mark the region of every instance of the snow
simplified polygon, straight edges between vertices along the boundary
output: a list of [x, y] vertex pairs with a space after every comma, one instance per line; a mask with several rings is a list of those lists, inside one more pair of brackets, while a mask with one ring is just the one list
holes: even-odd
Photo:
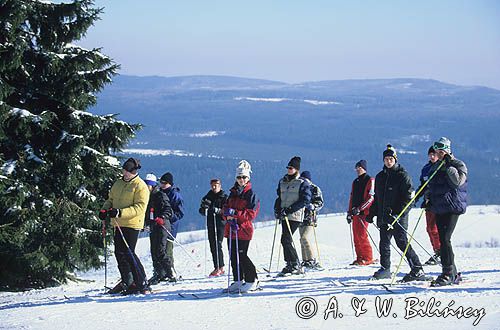
[[[218, 294], [227, 284], [227, 277], [211, 279], [205, 276], [211, 271], [210, 252], [205, 253], [205, 241], [188, 242], [202, 235], [203, 231], [179, 233], [179, 238], [196, 262], [187, 257], [184, 251], [177, 246], [174, 250], [176, 270], [185, 279], [175, 284], [162, 283], [152, 288], [157, 292], [151, 295], [127, 296], [103, 296], [104, 269], [76, 274], [79, 278], [90, 282], [69, 283], [60, 287], [22, 292], [0, 292], [0, 328], [13, 329], [160, 329], [164, 328], [179, 329], [396, 329], [499, 329], [500, 313], [500, 267], [498, 261], [500, 246], [489, 247], [475, 243], [498, 241], [500, 234], [500, 206], [472, 206], [459, 220], [452, 239], [455, 249], [456, 262], [465, 279], [460, 285], [438, 288], [429, 288], [428, 283], [396, 284], [391, 287], [394, 293], [389, 293], [379, 283], [364, 280], [377, 269], [376, 265], [362, 267], [346, 266], [352, 261], [349, 228], [345, 221], [345, 214], [321, 216], [316, 230], [321, 254], [321, 261], [325, 268], [323, 272], [309, 272], [304, 276], [294, 276], [271, 281], [261, 269], [268, 266], [274, 230], [274, 221], [257, 226], [248, 254], [257, 267], [263, 290], [242, 296]], [[136, 250], [150, 277], [152, 271], [148, 237], [139, 238]], [[431, 249], [425, 226], [425, 221], [421, 221], [414, 237], [427, 249]], [[119, 277], [114, 257], [108, 256], [108, 287]], [[377, 315], [376, 304], [393, 302], [389, 316]], [[178, 293], [197, 293], [206, 299], [199, 300], [179, 297]], [[414, 226], [420, 213], [420, 209], [413, 209], [410, 216], [410, 229]], [[437, 276], [440, 272], [440, 266], [424, 267], [428, 275]], [[304, 314], [314, 312], [316, 306], [317, 313], [308, 320], [297, 317], [296, 310]], [[415, 243], [414, 248], [422, 260], [428, 260], [428, 255]], [[394, 272], [400, 256], [392, 250], [392, 269]], [[274, 252], [272, 272], [278, 268], [278, 248]], [[370, 233], [378, 244], [378, 231], [370, 225]], [[446, 309], [464, 314], [440, 316]], [[408, 266], [402, 263], [398, 278], [408, 271]], [[296, 234], [295, 245], [300, 245]], [[224, 253], [227, 261], [227, 250], [224, 246]], [[284, 264], [281, 255], [280, 268]]]
[[11, 175], [14, 171], [16, 167], [17, 163], [17, 161], [13, 160], [9, 160], [5, 162], [0, 169], [4, 175]]
[[149, 156], [170, 156], [168, 155], [183, 156], [185, 157], [190, 156], [192, 157], [196, 155], [195, 154], [181, 150], [159, 149], [142, 149], [133, 148], [129, 149], [123, 149], [122, 152], [123, 153], [139, 154]]
[[189, 134], [189, 137], [199, 138], [214, 137], [225, 134], [225, 131], [209, 131], [205, 132], [195, 133]]
[[92, 195], [84, 186], [81, 186], [76, 192], [75, 194], [81, 199], [88, 199], [92, 201], [94, 201], [96, 200], [96, 196]]
[[303, 102], [314, 105], [340, 105], [343, 103], [332, 101], [312, 100], [304, 99], [306, 100], [301, 100], [286, 98], [266, 98], [244, 97], [235, 97], [234, 100], [241, 101], [245, 101], [266, 102], [284, 102], [288, 101], [299, 102]]
[[47, 199], [43, 199], [42, 204], [43, 202], [44, 207], [52, 207], [54, 203], [51, 201]]

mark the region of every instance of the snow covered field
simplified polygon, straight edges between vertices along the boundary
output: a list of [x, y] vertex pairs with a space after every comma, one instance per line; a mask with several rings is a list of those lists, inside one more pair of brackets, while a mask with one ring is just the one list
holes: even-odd
[[[184, 245], [201, 266], [199, 267], [178, 247], [174, 249], [176, 269], [184, 280], [173, 285], [163, 283], [154, 287], [155, 294], [140, 296], [103, 296], [104, 270], [94, 271], [77, 275], [88, 282], [70, 283], [61, 287], [17, 293], [0, 292], [0, 329], [239, 329], [438, 329], [500, 329], [500, 267], [499, 262], [500, 242], [500, 206], [472, 206], [460, 219], [452, 239], [455, 248], [456, 262], [465, 279], [460, 285], [441, 288], [429, 288], [428, 283], [395, 285], [390, 288], [394, 293], [387, 292], [378, 282], [365, 281], [379, 266], [359, 267], [346, 266], [353, 260], [350, 242], [349, 227], [345, 221], [345, 215], [332, 215], [320, 218], [317, 233], [324, 272], [308, 272], [305, 276], [296, 276], [271, 280], [261, 268], [268, 268], [274, 225], [257, 228], [248, 253], [257, 266], [264, 290], [242, 296], [217, 294], [227, 285], [227, 277], [212, 279], [205, 277], [211, 269], [210, 253], [206, 252], [207, 264], [205, 272], [205, 241], [198, 241]], [[148, 238], [141, 238], [137, 249], [149, 277], [152, 273]], [[426, 249], [431, 250], [425, 227], [425, 219], [421, 219], [415, 237]], [[119, 278], [114, 257], [108, 259], [108, 286]], [[387, 316], [377, 315], [376, 303], [393, 305]], [[463, 311], [464, 316], [436, 316], [448, 307], [452, 311]], [[416, 208], [410, 215], [410, 230], [414, 226], [420, 213]], [[430, 258], [418, 245], [413, 244], [422, 262]], [[437, 276], [440, 272], [440, 266], [425, 267], [427, 274]], [[392, 271], [396, 269], [400, 256], [392, 250]], [[186, 241], [203, 232], [193, 233], [181, 233], [179, 238]], [[378, 231], [371, 225], [370, 232], [378, 245]], [[403, 262], [398, 276], [402, 277], [409, 269]], [[272, 271], [277, 271], [277, 249], [275, 249]], [[195, 293], [204, 299], [190, 298], [189, 293]], [[419, 310], [422, 315], [427, 310], [428, 316], [415, 315]], [[187, 298], [180, 297], [179, 293], [186, 294]], [[299, 246], [297, 235], [295, 244]]]

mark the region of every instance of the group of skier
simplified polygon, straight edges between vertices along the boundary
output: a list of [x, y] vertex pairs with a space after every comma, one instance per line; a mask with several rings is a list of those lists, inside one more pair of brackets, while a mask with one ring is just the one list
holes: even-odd
[[[351, 265], [365, 266], [375, 263], [370, 243], [368, 227], [376, 219], [376, 226], [380, 234], [379, 248], [381, 268], [373, 274], [373, 279], [391, 278], [390, 259], [392, 236], [410, 266], [410, 272], [404, 276], [403, 281], [428, 280], [420, 260], [408, 241], [408, 216], [410, 207], [419, 199], [423, 197], [422, 207], [426, 213], [427, 227], [434, 253], [425, 265], [442, 263], [442, 273], [431, 285], [449, 285], [459, 280], [450, 239], [459, 216], [466, 211], [467, 168], [464, 163], [452, 156], [450, 139], [442, 137], [428, 149], [429, 163], [423, 167], [420, 179], [421, 183], [415, 195], [409, 173], [399, 164], [396, 150], [390, 144], [383, 152], [383, 169], [373, 178], [367, 174], [367, 160], [360, 160], [355, 166], [357, 176], [352, 185], [346, 221], [351, 225], [356, 256]], [[99, 213], [100, 220], [110, 219], [114, 229], [115, 255], [122, 280], [108, 293], [134, 294], [151, 292], [150, 286], [163, 281], [176, 281], [173, 257], [173, 244], [176, 240], [178, 221], [184, 214], [182, 197], [177, 187], [173, 186], [173, 175], [168, 172], [161, 176], [158, 186], [154, 174], [148, 174], [145, 180], [140, 179], [137, 171], [141, 168], [139, 160], [130, 157], [123, 165], [123, 176], [114, 183], [107, 199]], [[226, 237], [230, 256], [229, 261], [234, 281], [224, 290], [229, 293], [254, 291], [260, 289], [256, 268], [248, 255], [248, 248], [254, 232], [253, 221], [259, 212], [260, 202], [251, 185], [251, 165], [242, 159], [235, 170], [235, 182], [227, 195], [222, 188], [220, 179], [210, 179], [210, 191], [201, 199], [199, 213], [205, 217], [214, 269], [208, 276], [219, 276], [225, 274], [222, 241]], [[295, 155], [288, 163], [286, 174], [279, 180], [274, 208], [276, 221], [273, 249], [277, 226], [281, 224], [281, 244], [286, 265], [278, 276], [302, 274], [305, 269], [321, 269], [316, 239], [317, 214], [323, 206], [322, 190], [312, 182], [311, 173], [307, 171], [300, 172], [301, 158]], [[148, 281], [143, 267], [135, 252], [135, 244], [144, 225], [149, 228], [153, 266], [153, 275]], [[298, 255], [292, 235], [299, 229], [302, 259]]]

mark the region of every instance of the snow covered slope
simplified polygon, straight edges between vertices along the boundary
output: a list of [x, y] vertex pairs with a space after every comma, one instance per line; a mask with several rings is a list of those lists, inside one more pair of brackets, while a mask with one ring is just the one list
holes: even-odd
[[[353, 259], [350, 242], [349, 227], [345, 221], [345, 215], [332, 215], [320, 218], [317, 233], [324, 271], [274, 280], [262, 270], [268, 267], [274, 229], [273, 225], [257, 228], [248, 253], [258, 268], [264, 290], [241, 296], [233, 295], [229, 296], [218, 293], [227, 285], [227, 277], [210, 279], [205, 276], [211, 270], [210, 253], [206, 253], [207, 263], [205, 272], [205, 242], [201, 240], [184, 245], [198, 263], [193, 262], [179, 247], [175, 248], [175, 262], [177, 270], [184, 280], [173, 285], [163, 283], [154, 287], [155, 294], [143, 296], [103, 296], [104, 270], [77, 274], [88, 282], [71, 283], [62, 287], [18, 293], [0, 292], [0, 329], [239, 329], [439, 329], [500, 329], [500, 267], [498, 263], [500, 248], [500, 206], [473, 206], [459, 221], [452, 240], [455, 248], [457, 266], [466, 279], [460, 285], [441, 288], [429, 288], [428, 283], [393, 285], [391, 294], [377, 282], [365, 281], [379, 266], [357, 267], [347, 266]], [[137, 250], [148, 274], [152, 274], [149, 250], [149, 241], [146, 237], [140, 239]], [[421, 219], [415, 238], [430, 252], [431, 248], [425, 229], [425, 219]], [[108, 259], [108, 285], [119, 278], [114, 257]], [[385, 303], [393, 305], [387, 316], [377, 315], [376, 305]], [[190, 241], [202, 232], [180, 233], [180, 240]], [[414, 209], [410, 217], [410, 229], [414, 226], [421, 210]], [[425, 267], [426, 273], [436, 276], [440, 273], [440, 266]], [[417, 245], [412, 244], [423, 262], [430, 257]], [[463, 312], [464, 316], [438, 316], [447, 310], [455, 312]], [[392, 267], [394, 271], [399, 261], [399, 255], [392, 250]], [[378, 231], [371, 225], [370, 232], [378, 245]], [[399, 279], [410, 269], [403, 263], [399, 275]], [[274, 254], [272, 270], [277, 271], [277, 248]], [[203, 299], [193, 298], [189, 293], [194, 293]], [[298, 235], [294, 243], [299, 246]], [[280, 269], [284, 265], [280, 259]]]

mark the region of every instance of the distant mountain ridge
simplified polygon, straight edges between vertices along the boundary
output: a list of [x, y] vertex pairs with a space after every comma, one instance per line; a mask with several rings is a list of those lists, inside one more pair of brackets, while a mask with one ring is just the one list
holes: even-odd
[[399, 160], [412, 176], [416, 188], [422, 166], [427, 162], [427, 150], [434, 140], [447, 135], [452, 141], [452, 149], [458, 158], [465, 161], [469, 169], [470, 202], [476, 204], [500, 204], [497, 190], [500, 185], [500, 91], [480, 86], [460, 86], [429, 79], [401, 78], [397, 79], [331, 80], [291, 84], [277, 81], [223, 76], [141, 77], [121, 75], [99, 95], [98, 105], [90, 111], [101, 114], [117, 113], [119, 118], [131, 122], [144, 124], [144, 128], [130, 145], [124, 157], [135, 155], [143, 161], [143, 173], [151, 172], [160, 175], [168, 170], [173, 173], [187, 200], [186, 229], [200, 228], [203, 222], [197, 213], [199, 199], [208, 189], [207, 178], [220, 177], [226, 190], [234, 183], [234, 168], [240, 158], [250, 161], [254, 170], [252, 181], [261, 201], [261, 218], [273, 217], [272, 205], [276, 196], [276, 185], [289, 159], [296, 154], [302, 157], [302, 169], [309, 169], [324, 192], [326, 204], [323, 212], [340, 212], [345, 210], [353, 175], [353, 165], [360, 159], [368, 159], [369, 174], [375, 175], [382, 167], [381, 154], [387, 143], [393, 144], [399, 152]]

